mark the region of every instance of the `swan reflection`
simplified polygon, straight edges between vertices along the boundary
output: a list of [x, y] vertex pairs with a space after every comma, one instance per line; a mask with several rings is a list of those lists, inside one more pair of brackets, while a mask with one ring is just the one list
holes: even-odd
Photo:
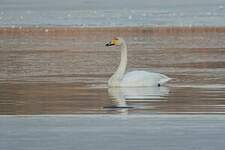
[[169, 88], [167, 87], [144, 87], [132, 88], [128, 88], [122, 87], [124, 88], [108, 88], [108, 94], [112, 99], [112, 105], [106, 108], [118, 108], [119, 111], [123, 110], [122, 112], [128, 111], [128, 108], [135, 108], [137, 107], [128, 104], [127, 102], [143, 102], [145, 103], [155, 101], [163, 101], [165, 97], [169, 95]]

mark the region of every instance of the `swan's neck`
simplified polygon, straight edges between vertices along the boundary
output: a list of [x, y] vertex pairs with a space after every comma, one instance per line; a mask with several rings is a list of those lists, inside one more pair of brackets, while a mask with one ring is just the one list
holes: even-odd
[[126, 41], [122, 41], [121, 50], [121, 58], [119, 66], [117, 70], [116, 71], [109, 80], [109, 86], [119, 86], [120, 82], [121, 81], [126, 70], [127, 62], [127, 46], [125, 42]]

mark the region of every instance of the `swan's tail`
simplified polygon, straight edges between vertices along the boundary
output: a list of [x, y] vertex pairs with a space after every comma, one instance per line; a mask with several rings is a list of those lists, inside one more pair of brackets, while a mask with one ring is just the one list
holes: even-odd
[[162, 85], [171, 80], [173, 79], [161, 74], [161, 78], [159, 82], [160, 85]]

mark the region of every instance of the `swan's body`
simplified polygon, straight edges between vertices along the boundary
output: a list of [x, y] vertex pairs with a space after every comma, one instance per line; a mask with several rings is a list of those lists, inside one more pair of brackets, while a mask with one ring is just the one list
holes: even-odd
[[145, 71], [134, 71], [126, 73], [120, 83], [120, 86], [123, 87], [137, 87], [154, 86], [158, 86], [162, 85], [168, 81], [169, 79], [168, 77], [162, 74], [158, 73], [151, 72]]
[[121, 38], [118, 38], [114, 39], [109, 43], [105, 45], [108, 46], [116, 45], [121, 47], [121, 59], [120, 64], [117, 70], [111, 77], [108, 82], [108, 86], [111, 87], [138, 87], [155, 86], [159, 86], [165, 84], [168, 80], [169, 82], [170, 78], [162, 74], [158, 73], [151, 72], [147, 71], [133, 71], [125, 73], [126, 72], [127, 60], [127, 47], [125, 41]]

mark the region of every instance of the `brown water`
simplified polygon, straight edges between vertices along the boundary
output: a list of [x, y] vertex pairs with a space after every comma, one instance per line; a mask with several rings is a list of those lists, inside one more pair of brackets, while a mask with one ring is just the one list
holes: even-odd
[[[225, 113], [225, 28], [51, 28], [47, 29], [41, 28], [11, 29], [9, 28], [0, 28], [0, 114], [115, 114], [119, 113], [132, 114], [175, 113]], [[107, 81], [111, 75], [116, 69], [119, 63], [120, 57], [120, 52], [118, 48], [108, 48], [104, 46], [111, 38], [118, 35], [124, 37], [128, 45], [128, 70], [138, 68], [163, 73], [174, 79], [164, 87], [156, 88], [149, 87], [147, 88], [107, 89]]]

